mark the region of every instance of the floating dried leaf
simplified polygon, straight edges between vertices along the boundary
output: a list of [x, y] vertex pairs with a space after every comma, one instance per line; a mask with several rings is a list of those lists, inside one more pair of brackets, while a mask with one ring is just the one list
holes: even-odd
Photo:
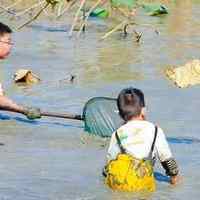
[[16, 83], [20, 83], [18, 82], [23, 83], [29, 84], [38, 83], [40, 80], [41, 79], [30, 70], [26, 69], [19, 69], [14, 75], [14, 80]]
[[183, 88], [194, 85], [199, 84], [200, 84], [200, 60], [193, 60], [187, 63], [183, 66], [177, 67], [169, 67], [165, 72], [166, 76], [175, 83], [178, 87]]

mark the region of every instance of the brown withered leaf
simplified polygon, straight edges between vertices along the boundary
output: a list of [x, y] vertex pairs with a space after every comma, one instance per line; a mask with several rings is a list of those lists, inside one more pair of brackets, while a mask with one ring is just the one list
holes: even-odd
[[19, 69], [19, 71], [18, 69], [14, 75], [14, 79], [15, 83], [22, 83], [31, 84], [38, 83], [40, 80], [41, 79], [30, 70], [28, 69]]
[[168, 78], [174, 82], [177, 86], [181, 88], [185, 88], [193, 85], [200, 84], [200, 60], [193, 60], [191, 61], [190, 61], [183, 66], [177, 67], [170, 67], [165, 70], [165, 73]]

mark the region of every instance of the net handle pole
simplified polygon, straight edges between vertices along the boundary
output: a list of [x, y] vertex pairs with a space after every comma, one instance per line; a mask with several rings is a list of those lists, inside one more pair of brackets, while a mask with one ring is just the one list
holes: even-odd
[[45, 112], [41, 112], [41, 115], [44, 116], [52, 117], [61, 118], [71, 119], [78, 120], [82, 120], [80, 121], [84, 120], [82, 116], [81, 115], [71, 114], [63, 114], [59, 113]]
[[[53, 112], [43, 112], [42, 110], [41, 115], [42, 116], [52, 117], [61, 118], [71, 119], [78, 120], [84, 120], [84, 117], [80, 115], [72, 114], [65, 114]], [[25, 110], [20, 108], [21, 109], [15, 109], [8, 107], [1, 107], [0, 109], [6, 111], [14, 112], [15, 113], [19, 113], [25, 115], [26, 115], [26, 111]]]

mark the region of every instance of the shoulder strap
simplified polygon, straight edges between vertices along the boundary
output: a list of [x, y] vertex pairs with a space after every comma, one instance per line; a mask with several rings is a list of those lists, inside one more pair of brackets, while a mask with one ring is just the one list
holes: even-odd
[[[157, 135], [157, 131], [158, 129], [156, 125], [155, 127], [155, 132], [153, 141], [149, 155], [150, 158], [152, 158], [152, 155], [154, 148]], [[116, 139], [120, 149], [121, 153], [126, 153], [126, 150], [121, 143], [120, 139], [116, 130], [115, 135]]]
[[151, 155], [148, 157], [152, 158], [152, 156], [154, 148], [157, 135], [158, 128], [156, 127], [158, 126], [155, 126], [155, 130], [153, 142], [151, 148], [149, 155]]
[[117, 132], [116, 130], [115, 135], [116, 139], [120, 149], [121, 153], [126, 153], [126, 151], [124, 147], [122, 145], [119, 137]]

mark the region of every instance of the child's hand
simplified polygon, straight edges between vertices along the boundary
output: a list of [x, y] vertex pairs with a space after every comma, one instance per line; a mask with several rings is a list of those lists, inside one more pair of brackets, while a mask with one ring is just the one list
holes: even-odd
[[175, 185], [179, 184], [181, 182], [181, 178], [178, 174], [177, 176], [171, 176], [170, 179], [170, 184]]

